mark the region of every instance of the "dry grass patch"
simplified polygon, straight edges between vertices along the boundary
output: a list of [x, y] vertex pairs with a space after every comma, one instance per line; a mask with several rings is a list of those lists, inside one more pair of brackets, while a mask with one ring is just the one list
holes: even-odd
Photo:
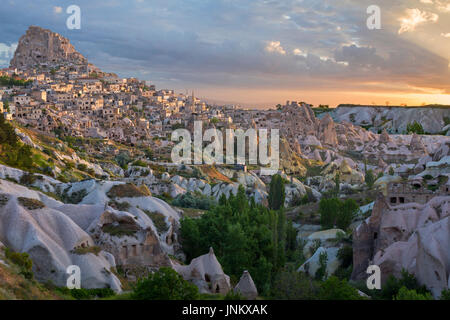
[[45, 204], [39, 200], [35, 199], [27, 198], [23, 197], [19, 197], [18, 200], [19, 204], [29, 210], [34, 210], [41, 209], [45, 207]]
[[151, 193], [148, 188], [144, 185], [142, 185], [139, 187], [131, 183], [126, 183], [128, 184], [123, 184], [115, 185], [111, 188], [107, 194], [108, 197], [113, 198], [135, 197], [140, 197], [151, 196]]

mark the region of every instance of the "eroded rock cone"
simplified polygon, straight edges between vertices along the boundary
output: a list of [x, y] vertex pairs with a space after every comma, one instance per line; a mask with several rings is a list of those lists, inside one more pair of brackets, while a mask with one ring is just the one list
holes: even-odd
[[234, 289], [234, 292], [239, 293], [246, 298], [250, 300], [254, 300], [258, 296], [258, 292], [253, 280], [250, 274], [247, 270], [245, 270], [238, 283]]

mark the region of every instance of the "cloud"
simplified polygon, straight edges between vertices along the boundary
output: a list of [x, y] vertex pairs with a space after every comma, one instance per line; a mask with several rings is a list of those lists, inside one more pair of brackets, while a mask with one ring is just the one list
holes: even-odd
[[282, 55], [286, 55], [286, 52], [282, 46], [281, 47], [280, 41], [270, 41], [265, 48], [266, 52], [277, 53]]
[[61, 14], [63, 10], [63, 8], [59, 6], [54, 6], [53, 8], [53, 12], [56, 14]]
[[7, 66], [8, 66], [10, 61], [13, 57], [18, 44], [16, 43], [14, 43], [10, 45], [8, 45], [4, 43], [0, 43], [0, 65]]
[[450, 38], [450, 33], [441, 33], [441, 37], [442, 36], [446, 38]]
[[296, 48], [293, 50], [293, 54], [297, 56], [300, 56], [307, 57], [307, 53], [302, 50], [298, 48]]
[[431, 0], [420, 0], [421, 3], [428, 4], [433, 4], [433, 1]]
[[414, 31], [417, 26], [424, 23], [429, 22], [437, 22], [439, 18], [437, 14], [420, 10], [416, 8], [414, 9], [407, 9], [405, 12], [406, 15], [398, 20], [401, 22], [401, 26], [397, 34], [401, 34], [405, 32], [410, 32]]

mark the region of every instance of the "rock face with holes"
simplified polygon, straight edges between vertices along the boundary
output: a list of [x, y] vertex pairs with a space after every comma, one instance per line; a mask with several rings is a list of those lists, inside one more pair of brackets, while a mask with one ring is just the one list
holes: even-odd
[[366, 270], [368, 265], [375, 264], [381, 268], [382, 283], [386, 280], [389, 275], [400, 276], [402, 268], [415, 275], [420, 283], [427, 286], [432, 292], [434, 297], [439, 297], [443, 289], [449, 288], [450, 258], [450, 195], [436, 195], [424, 204], [412, 202], [391, 204], [381, 193], [373, 208], [371, 217], [365, 220], [355, 231], [353, 237], [353, 268], [352, 279], [359, 280], [367, 278]]
[[12, 68], [25, 69], [33, 67], [36, 65], [45, 65], [49, 66], [65, 64], [82, 65], [87, 65], [87, 61], [85, 57], [75, 50], [74, 46], [65, 38], [60, 35], [49, 30], [34, 26], [30, 26], [25, 35], [20, 38], [18, 45], [13, 58], [10, 64]]
[[210, 248], [210, 252], [206, 254], [193, 259], [189, 265], [181, 265], [176, 262], [172, 261], [173, 268], [186, 280], [191, 282], [196, 285], [201, 293], [215, 293], [226, 294], [231, 288], [229, 276], [224, 273], [221, 266], [216, 257], [212, 248]]

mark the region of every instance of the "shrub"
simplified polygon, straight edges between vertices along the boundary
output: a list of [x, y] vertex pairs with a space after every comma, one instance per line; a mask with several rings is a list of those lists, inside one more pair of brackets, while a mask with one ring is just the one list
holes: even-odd
[[84, 189], [82, 189], [78, 191], [73, 191], [69, 196], [68, 192], [68, 191], [70, 188], [70, 187], [66, 189], [61, 196], [62, 199], [64, 203], [75, 204], [76, 204], [80, 203], [87, 194], [87, 191]]
[[319, 256], [319, 268], [316, 270], [315, 277], [316, 280], [323, 280], [325, 277], [326, 279], [327, 274], [326, 270], [328, 257], [326, 252], [322, 252]]
[[271, 294], [273, 299], [282, 300], [310, 300], [315, 299], [317, 294], [318, 288], [315, 282], [309, 277], [305, 274], [294, 270], [286, 271], [288, 270], [283, 270], [278, 273], [275, 277], [273, 285], [271, 290]]
[[163, 233], [167, 231], [168, 231], [169, 227], [167, 225], [165, 221], [165, 216], [162, 214], [158, 212], [152, 212], [148, 210], [142, 210], [150, 217], [154, 224], [157, 229], [158, 233], [162, 234]]
[[407, 289], [404, 285], [399, 290], [398, 294], [396, 295], [394, 299], [397, 300], [433, 300], [433, 299], [430, 293], [421, 294], [417, 293], [417, 291], [413, 289], [411, 290]]
[[144, 167], [148, 167], [148, 164], [141, 160], [137, 160], [131, 165], [135, 166]]
[[63, 288], [58, 288], [58, 291], [64, 294], [69, 295], [78, 300], [88, 300], [96, 298], [105, 298], [110, 297], [115, 295], [115, 293], [112, 289], [108, 288], [103, 288], [87, 289], [83, 288], [77, 289], [69, 289], [65, 287]]
[[80, 255], [82, 255], [90, 253], [95, 254], [97, 257], [101, 250], [101, 248], [97, 246], [90, 246], [88, 247], [79, 247], [74, 249], [73, 252], [74, 253]]
[[5, 257], [11, 261], [13, 263], [20, 267], [21, 271], [20, 274], [22, 274], [25, 278], [30, 279], [34, 278], [33, 277], [32, 267], [33, 263], [28, 253], [23, 253], [15, 252], [8, 248], [5, 248]]
[[36, 180], [41, 179], [41, 176], [39, 176], [29, 173], [24, 173], [21, 177], [19, 181], [20, 184], [28, 186], [33, 185]]
[[444, 289], [441, 293], [440, 301], [441, 300], [450, 300], [450, 289]]
[[87, 170], [87, 165], [85, 164], [78, 164], [77, 167], [78, 170], [86, 172]]
[[382, 287], [381, 291], [376, 291], [373, 297], [377, 299], [392, 300], [397, 296], [401, 288], [404, 287], [409, 290], [415, 290], [419, 294], [425, 295], [429, 292], [425, 286], [421, 286], [418, 282], [414, 275], [410, 274], [405, 270], [402, 270], [401, 277], [397, 279], [393, 275], [389, 276], [385, 283]]
[[372, 170], [370, 169], [366, 171], [365, 175], [365, 179], [366, 185], [370, 188], [372, 188], [374, 184], [376, 179], [374, 175]]
[[245, 300], [247, 299], [238, 292], [236, 292], [233, 290], [231, 290], [225, 295], [224, 300]]
[[186, 281], [173, 269], [166, 267], [161, 267], [158, 271], [148, 276], [147, 278], [139, 280], [134, 289], [131, 297], [136, 300], [196, 300], [199, 296], [198, 288], [194, 285]]
[[345, 230], [349, 227], [359, 208], [355, 201], [353, 199], [349, 199], [342, 201], [336, 198], [332, 198], [330, 199], [321, 199], [319, 204], [320, 222], [323, 228], [326, 229], [333, 228], [335, 225], [339, 228]]
[[0, 207], [1, 207], [5, 206], [8, 202], [9, 201], [9, 197], [5, 195], [1, 194], [3, 195], [0, 195]]
[[359, 294], [357, 290], [353, 287], [345, 280], [339, 280], [336, 276], [332, 276], [324, 282], [321, 285], [318, 296], [320, 300], [359, 300], [363, 299]]
[[140, 197], [151, 196], [151, 193], [146, 186], [137, 187], [137, 186], [131, 183], [127, 183], [125, 184], [121, 184], [115, 185], [111, 188], [107, 194], [109, 198], [137, 197]]
[[216, 203], [216, 201], [213, 197], [209, 197], [201, 194], [193, 194], [187, 191], [187, 193], [179, 195], [172, 201], [172, 205], [184, 208], [192, 208], [204, 210], [208, 210], [213, 207]]
[[127, 236], [134, 236], [137, 230], [137, 227], [133, 225], [125, 224], [114, 225], [112, 224], [106, 224], [102, 226], [102, 232], [110, 234], [112, 236], [120, 237]]
[[34, 210], [41, 209], [45, 207], [45, 204], [40, 201], [40, 200], [22, 197], [20, 197], [19, 196], [18, 201], [21, 205], [29, 210]]
[[414, 123], [407, 124], [407, 128], [406, 130], [408, 134], [414, 133], [419, 134], [425, 134], [425, 132], [421, 124], [416, 121], [412, 122]]
[[127, 202], [118, 202], [114, 200], [108, 202], [108, 205], [113, 208], [120, 211], [126, 211], [130, 208], [130, 204]]

